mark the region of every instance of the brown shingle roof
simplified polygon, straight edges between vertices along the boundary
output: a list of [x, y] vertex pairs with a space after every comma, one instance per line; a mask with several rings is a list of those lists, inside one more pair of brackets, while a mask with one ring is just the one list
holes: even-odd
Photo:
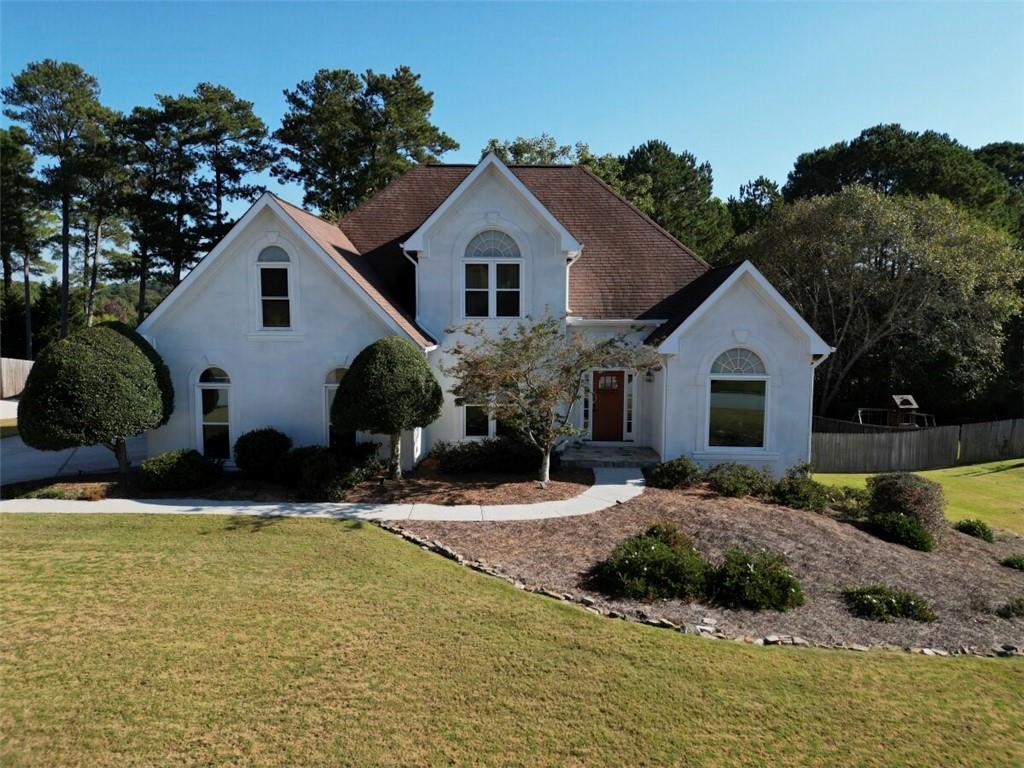
[[[570, 307], [572, 315], [600, 319], [666, 319], [674, 316], [680, 308], [679, 290], [709, 270], [705, 262], [586, 169], [572, 166], [509, 166], [511, 170], [550, 213], [584, 246], [582, 255], [570, 269]], [[471, 165], [416, 165], [363, 205], [346, 215], [340, 222], [341, 229], [407, 308], [413, 307], [413, 267], [402, 254], [400, 246], [475, 168]]]
[[683, 288], [673, 297], [672, 302], [676, 308], [672, 317], [656, 329], [646, 338], [645, 343], [654, 347], [662, 342], [674, 331], [695, 311], [741, 266], [743, 261], [732, 264], [712, 269]]
[[417, 343], [424, 347], [434, 346], [436, 342], [431, 336], [417, 326], [409, 314], [395, 298], [388, 285], [377, 272], [367, 258], [360, 254], [348, 236], [339, 227], [321, 219], [275, 196], [274, 200], [279, 203], [283, 211], [295, 221], [367, 294], [379, 306]]

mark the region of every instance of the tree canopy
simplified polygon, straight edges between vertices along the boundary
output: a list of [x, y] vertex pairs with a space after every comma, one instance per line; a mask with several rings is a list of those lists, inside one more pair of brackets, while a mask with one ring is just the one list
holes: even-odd
[[283, 92], [289, 107], [273, 137], [281, 144], [281, 158], [273, 167], [273, 172], [281, 181], [302, 183], [304, 189], [304, 203], [317, 209], [327, 218], [337, 218], [385, 186], [412, 164], [438, 160], [447, 151], [457, 149], [459, 144], [430, 121], [434, 95], [419, 84], [420, 76], [405, 66], [400, 66], [390, 75], [368, 71], [362, 75], [343, 69], [320, 69], [312, 79], [300, 82], [295, 89]]
[[774, 207], [764, 224], [736, 241], [731, 253], [736, 258], [749, 258], [825, 340], [838, 348], [820, 368], [816, 389], [818, 412], [828, 412], [833, 405], [875, 403], [897, 388], [929, 393], [929, 399], [962, 402], [977, 394], [1001, 369], [1002, 323], [1021, 309], [1024, 299], [1015, 287], [1024, 274], [1024, 255], [1007, 233], [983, 223], [966, 210], [938, 197], [889, 196], [857, 184], [831, 195]]

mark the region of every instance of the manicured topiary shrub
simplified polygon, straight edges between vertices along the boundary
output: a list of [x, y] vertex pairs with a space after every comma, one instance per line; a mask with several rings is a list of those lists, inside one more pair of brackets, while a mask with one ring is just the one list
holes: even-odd
[[1000, 564], [1006, 567], [1024, 571], [1024, 554], [1013, 554], [1003, 559]]
[[827, 509], [829, 501], [828, 490], [825, 486], [804, 475], [788, 475], [772, 485], [770, 493], [771, 500], [778, 504], [797, 509], [804, 509], [822, 513]]
[[221, 466], [211, 461], [194, 450], [176, 450], [164, 453], [143, 461], [139, 469], [139, 478], [142, 489], [152, 491], [183, 491], [207, 487], [217, 480], [221, 473]]
[[938, 484], [910, 473], [880, 474], [869, 478], [867, 483], [870, 496], [868, 518], [870, 529], [881, 538], [923, 551], [931, 551], [947, 525], [944, 515], [945, 503], [941, 488]]
[[596, 586], [607, 594], [640, 599], [675, 598], [688, 599], [700, 597], [704, 593], [707, 565], [694, 548], [691, 541], [670, 524], [662, 523], [652, 527], [643, 533], [626, 539], [617, 545], [607, 559], [598, 565], [594, 572]]
[[721, 495], [734, 497], [739, 496], [766, 496], [771, 490], [773, 483], [771, 476], [765, 471], [755, 469], [747, 465], [729, 462], [716, 465], [707, 471], [705, 478], [713, 491]]
[[108, 321], [103, 323], [99, 327], [108, 328], [115, 331], [128, 339], [142, 351], [152, 365], [157, 384], [161, 392], [162, 414], [161, 420], [157, 426], [161, 426], [167, 423], [174, 410], [174, 390], [170, 370], [155, 349], [143, 336], [123, 322], [117, 321]]
[[873, 584], [861, 587], [848, 588], [843, 591], [844, 600], [852, 613], [857, 616], [878, 621], [888, 622], [895, 618], [905, 618], [928, 623], [936, 619], [935, 613], [925, 599], [912, 592], [895, 589], [884, 584]]
[[249, 477], [264, 480], [272, 477], [283, 456], [292, 446], [292, 440], [285, 434], [273, 428], [267, 427], [243, 433], [235, 443], [233, 453], [236, 466]]
[[100, 444], [110, 448], [117, 458], [121, 472], [126, 477], [129, 465], [126, 439], [165, 423], [173, 407], [173, 394], [158, 355], [138, 334], [108, 326], [98, 326], [84, 329], [48, 346], [33, 365], [19, 404], [19, 434], [29, 446], [45, 451]]
[[975, 519], [966, 519], [958, 521], [954, 524], [954, 528], [958, 531], [990, 543], [994, 542], [994, 534], [992, 528], [982, 521]]
[[[455, 475], [479, 472], [498, 472], [516, 474], [534, 474], [541, 457], [539, 449], [510, 437], [499, 437], [475, 441], [466, 441], [454, 443], [442, 442], [437, 444], [431, 449], [430, 457], [437, 461], [438, 468], [442, 473]], [[551, 470], [557, 470], [560, 464], [559, 454], [552, 454]]]
[[443, 400], [442, 390], [428, 364], [423, 351], [407, 340], [397, 337], [386, 337], [373, 342], [358, 354], [340, 383], [332, 408], [332, 425], [342, 431], [361, 431], [389, 435], [391, 439], [391, 475], [396, 479], [401, 477], [400, 439], [402, 431], [428, 425], [439, 417]]
[[682, 457], [665, 462], [662, 462], [649, 471], [646, 483], [654, 487], [670, 489], [690, 487], [700, 482], [703, 478], [703, 470], [697, 464], [687, 457]]
[[1001, 617], [1006, 619], [1017, 618], [1024, 618], [1024, 595], [1013, 599], [996, 610], [996, 614]]
[[714, 570], [710, 577], [710, 592], [715, 601], [729, 607], [757, 610], [768, 609], [784, 611], [804, 604], [804, 596], [798, 579], [786, 566], [782, 556], [771, 552], [754, 552], [733, 548], [726, 551], [723, 563]]

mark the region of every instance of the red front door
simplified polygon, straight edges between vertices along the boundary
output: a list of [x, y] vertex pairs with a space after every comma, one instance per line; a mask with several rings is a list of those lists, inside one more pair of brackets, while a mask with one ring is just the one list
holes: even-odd
[[625, 392], [625, 374], [621, 371], [594, 371], [592, 385], [593, 402], [592, 406], [593, 416], [592, 439], [596, 441], [621, 441], [623, 437], [623, 427]]

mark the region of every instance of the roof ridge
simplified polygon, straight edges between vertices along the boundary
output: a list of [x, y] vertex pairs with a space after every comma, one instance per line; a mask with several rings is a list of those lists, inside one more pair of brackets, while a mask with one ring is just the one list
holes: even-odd
[[600, 184], [608, 191], [624, 203], [638, 216], [647, 223], [651, 225], [668, 240], [681, 248], [700, 263], [709, 269], [713, 269], [712, 265], [687, 246], [637, 206], [613, 188], [604, 180], [584, 165], [572, 166], [578, 168]]

